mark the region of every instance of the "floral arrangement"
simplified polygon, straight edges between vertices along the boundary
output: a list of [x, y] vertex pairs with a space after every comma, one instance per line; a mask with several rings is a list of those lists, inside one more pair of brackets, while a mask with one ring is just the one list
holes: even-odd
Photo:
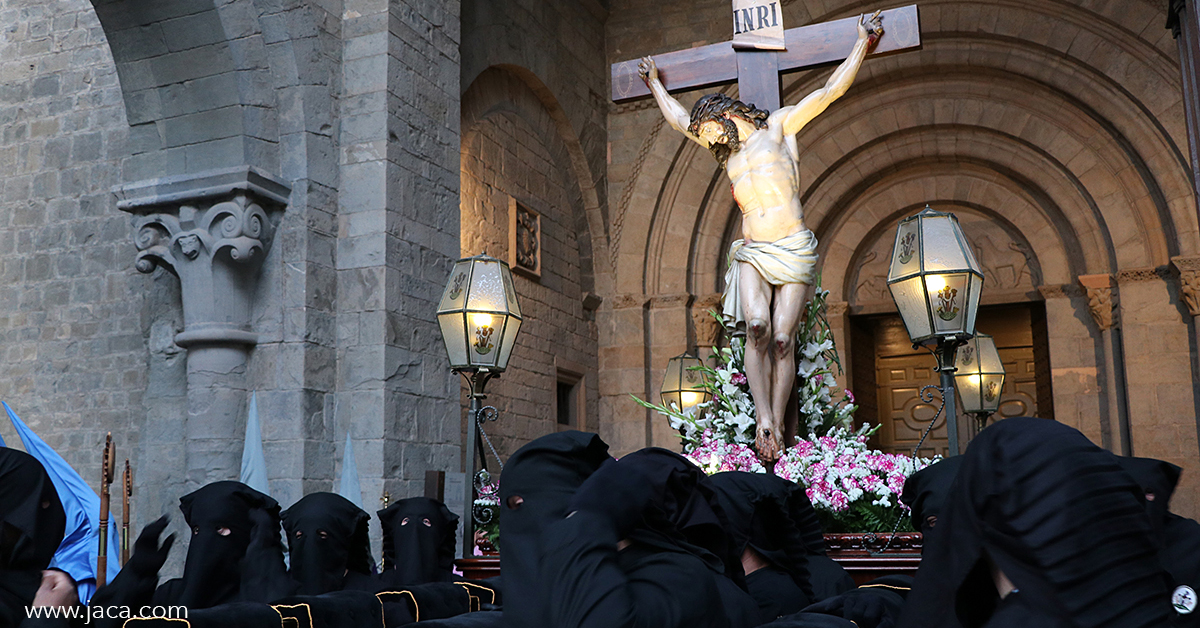
[[[898, 499], [906, 477], [934, 461], [869, 450], [867, 440], [878, 428], [865, 423], [855, 430], [853, 416], [858, 407], [851, 391], [837, 387], [841, 366], [825, 312], [829, 292], [821, 289], [819, 277], [798, 331], [796, 347], [797, 378], [800, 431], [808, 436], [785, 450], [772, 471], [780, 477], [803, 484], [827, 532], [874, 532], [911, 531], [906, 508]], [[744, 369], [744, 339], [734, 337], [727, 346], [714, 351], [715, 366], [692, 367], [704, 374], [704, 385], [712, 399], [687, 410], [634, 400], [665, 415], [673, 428], [680, 432], [684, 454], [709, 473], [734, 470], [762, 473], [767, 472], [752, 447], [755, 437], [755, 410]]]

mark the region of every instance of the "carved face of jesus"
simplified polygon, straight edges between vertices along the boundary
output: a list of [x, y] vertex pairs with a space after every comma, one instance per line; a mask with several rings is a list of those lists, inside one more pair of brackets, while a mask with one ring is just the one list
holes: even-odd
[[715, 120], [710, 120], [703, 123], [700, 127], [698, 135], [701, 140], [710, 145], [718, 143], [727, 144], [730, 138], [726, 132], [725, 125]]

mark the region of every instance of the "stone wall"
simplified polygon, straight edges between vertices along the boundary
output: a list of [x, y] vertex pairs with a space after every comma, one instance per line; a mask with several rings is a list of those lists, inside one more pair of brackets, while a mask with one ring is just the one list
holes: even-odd
[[[137, 453], [143, 415], [143, 398], [149, 375], [143, 307], [153, 281], [133, 271], [128, 217], [112, 209], [110, 189], [121, 182], [119, 165], [127, 150], [128, 126], [114, 62], [96, 14], [86, 0], [0, 0], [0, 279], [0, 398], [91, 482], [98, 478], [105, 433], [111, 431], [121, 461], [130, 457], [136, 473], [143, 465]], [[20, 446], [7, 418], [0, 416], [0, 434], [10, 445]]]
[[607, 427], [599, 418], [597, 402], [598, 380], [595, 310], [608, 292], [612, 262], [607, 245], [606, 157], [607, 67], [602, 53], [607, 9], [595, 0], [545, 2], [472, 0], [463, 4], [463, 122], [461, 220], [463, 256], [483, 252], [509, 261], [509, 197], [542, 214], [542, 276], [515, 275], [515, 282], [526, 319], [506, 375], [489, 385], [488, 403], [500, 409], [500, 420], [487, 426], [504, 458], [529, 440], [557, 429], [555, 387], [559, 370], [581, 376], [585, 401], [579, 409], [586, 430], [606, 433]]
[[[511, 74], [495, 71], [483, 74], [465, 97], [469, 108], [462, 149], [461, 237], [463, 257], [484, 252], [512, 263], [510, 203], [520, 203], [540, 214], [540, 276], [516, 271], [514, 283], [525, 320], [505, 376], [490, 385], [487, 403], [501, 411], [500, 421], [486, 426], [503, 459], [531, 439], [557, 430], [555, 389], [559, 370], [581, 377], [587, 401], [579, 410], [583, 421], [574, 428], [596, 431], [596, 333], [593, 313], [585, 309], [586, 286], [592, 283], [589, 270], [581, 261], [589, 237], [577, 192], [572, 199], [571, 189], [578, 186], [560, 160], [564, 152], [549, 120], [530, 90]], [[477, 116], [475, 103], [498, 99], [509, 103], [508, 110]], [[557, 152], [545, 145], [557, 144]]]

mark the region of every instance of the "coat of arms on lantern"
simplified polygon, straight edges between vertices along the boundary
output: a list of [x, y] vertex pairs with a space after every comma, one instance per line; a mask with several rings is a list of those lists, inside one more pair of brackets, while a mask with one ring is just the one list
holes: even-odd
[[540, 213], [510, 197], [509, 202], [510, 225], [509, 260], [512, 269], [535, 279], [540, 278], [541, 260], [541, 246]]

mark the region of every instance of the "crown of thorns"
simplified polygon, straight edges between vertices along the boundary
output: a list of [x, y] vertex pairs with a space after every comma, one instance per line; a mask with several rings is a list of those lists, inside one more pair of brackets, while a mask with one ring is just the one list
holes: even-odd
[[747, 104], [721, 93], [715, 93], [704, 96], [695, 103], [690, 114], [690, 123], [688, 129], [693, 135], [698, 135], [700, 127], [704, 122], [720, 119], [727, 113], [739, 116], [754, 124], [757, 129], [766, 128], [769, 112], [757, 108], [752, 104]]

